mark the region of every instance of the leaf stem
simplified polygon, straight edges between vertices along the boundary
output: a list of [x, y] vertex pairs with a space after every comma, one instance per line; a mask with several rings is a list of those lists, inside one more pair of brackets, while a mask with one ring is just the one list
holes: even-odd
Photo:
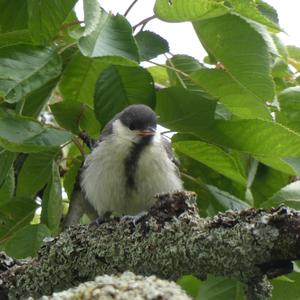
[[124, 14], [125, 18], [126, 17], [132, 8], [138, 1], [139, 0], [134, 0], [131, 4], [127, 9]]
[[135, 31], [137, 27], [140, 27], [138, 26], [142, 25], [142, 29], [145, 27], [148, 22], [156, 18], [155, 14], [154, 16], [153, 14], [152, 16], [145, 19], [141, 21], [135, 25], [133, 27], [133, 31]]
[[170, 66], [157, 63], [153, 61], [147, 60], [146, 61], [150, 63], [164, 68], [169, 69], [173, 71], [177, 72], [186, 77], [190, 78], [190, 76], [186, 73], [174, 67]]

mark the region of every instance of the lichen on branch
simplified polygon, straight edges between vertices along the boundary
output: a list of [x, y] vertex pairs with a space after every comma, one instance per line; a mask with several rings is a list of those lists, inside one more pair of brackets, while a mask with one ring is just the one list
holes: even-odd
[[8, 270], [0, 275], [2, 282], [2, 293], [16, 300], [20, 295], [37, 297], [66, 289], [104, 274], [115, 274], [129, 270], [137, 274], [152, 275], [167, 279], [176, 279], [182, 275], [189, 274], [205, 279], [208, 274], [236, 278], [245, 284], [248, 299], [267, 299], [272, 292], [267, 277], [274, 277], [291, 271], [291, 260], [300, 259], [300, 213], [281, 207], [269, 211], [260, 209], [251, 209], [240, 211], [229, 211], [210, 218], [199, 218], [195, 204], [195, 194], [188, 192], [160, 195], [156, 203], [136, 225], [130, 220], [124, 221], [114, 218], [98, 226], [72, 226], [52, 241], [45, 244], [37, 257], [25, 266], [15, 269], [13, 273]]

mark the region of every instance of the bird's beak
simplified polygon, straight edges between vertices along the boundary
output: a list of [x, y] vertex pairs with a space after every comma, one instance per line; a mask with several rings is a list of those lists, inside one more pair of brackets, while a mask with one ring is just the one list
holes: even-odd
[[144, 130], [140, 130], [138, 133], [138, 135], [142, 137], [151, 136], [155, 135], [156, 131], [156, 128], [152, 127], [148, 127], [148, 128]]

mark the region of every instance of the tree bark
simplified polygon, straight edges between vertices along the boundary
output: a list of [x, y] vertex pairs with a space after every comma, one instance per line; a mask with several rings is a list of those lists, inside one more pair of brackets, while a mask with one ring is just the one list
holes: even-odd
[[158, 200], [143, 218], [136, 224], [130, 220], [121, 220], [114, 218], [98, 226], [72, 226], [57, 237], [43, 246], [37, 257], [26, 264], [10, 268], [0, 275], [0, 298], [19, 299], [26, 296], [38, 297], [66, 289], [88, 280], [93, 280], [97, 275], [114, 274], [128, 270], [141, 275], [155, 275], [161, 278], [174, 280], [185, 274], [191, 274], [203, 280], [209, 274], [234, 278], [244, 282], [248, 300], [265, 299], [271, 296], [271, 286], [268, 279], [293, 271], [291, 260], [300, 259], [300, 213], [283, 206], [273, 210], [251, 209], [240, 211], [228, 211], [211, 218], [199, 218], [195, 204], [195, 193], [180, 192], [172, 194], [159, 195]]

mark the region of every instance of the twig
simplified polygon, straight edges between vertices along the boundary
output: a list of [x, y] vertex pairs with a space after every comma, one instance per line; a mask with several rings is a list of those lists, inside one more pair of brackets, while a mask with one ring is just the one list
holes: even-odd
[[60, 29], [60, 31], [63, 31], [68, 28], [76, 25], [79, 25], [85, 22], [83, 21], [75, 20], [77, 21], [75, 21], [68, 23], [62, 25]]
[[131, 4], [127, 9], [124, 14], [125, 18], [126, 17], [132, 8], [138, 1], [139, 0], [134, 0]]
[[135, 31], [137, 27], [140, 27], [138, 26], [143, 25], [142, 29], [143, 28], [144, 28], [147, 23], [152, 20], [156, 18], [156, 16], [154, 15], [152, 16], [147, 18], [141, 21], [135, 25], [133, 27], [133, 31]]

